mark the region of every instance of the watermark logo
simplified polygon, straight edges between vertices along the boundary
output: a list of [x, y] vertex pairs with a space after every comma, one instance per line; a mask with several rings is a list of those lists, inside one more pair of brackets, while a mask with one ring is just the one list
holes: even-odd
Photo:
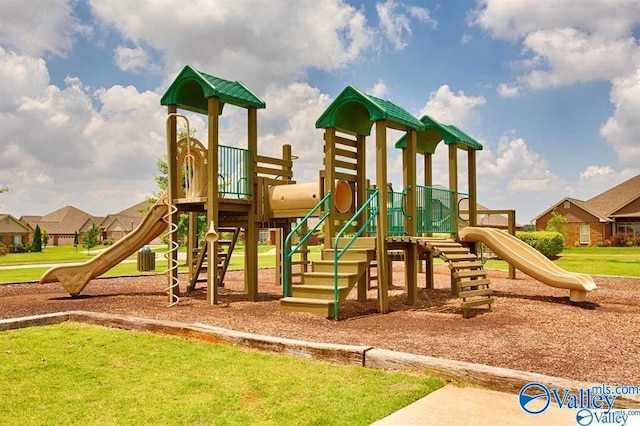
[[524, 411], [529, 414], [539, 414], [543, 412], [548, 408], [551, 401], [551, 394], [548, 388], [543, 384], [536, 382], [531, 382], [526, 385], [520, 390], [519, 397], [519, 404]]
[[585, 409], [580, 409], [576, 414], [576, 421], [577, 425], [584, 426], [586, 426], [591, 425], [594, 419], [594, 416], [591, 410]]

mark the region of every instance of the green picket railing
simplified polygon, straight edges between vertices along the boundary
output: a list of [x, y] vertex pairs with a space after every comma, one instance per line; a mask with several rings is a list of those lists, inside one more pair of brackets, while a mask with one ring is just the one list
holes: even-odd
[[[352, 246], [356, 239], [368, 230], [371, 224], [378, 215], [378, 196], [379, 190], [375, 188], [365, 202], [345, 224], [335, 236], [334, 245], [334, 317], [336, 320], [339, 316], [339, 299], [338, 276], [338, 262], [347, 250]], [[343, 248], [339, 248], [339, 240], [357, 219], [365, 213], [367, 216], [360, 227], [349, 241], [345, 244]]]
[[[291, 268], [292, 258], [295, 253], [299, 251], [304, 244], [320, 226], [330, 215], [331, 198], [331, 194], [329, 191], [317, 204], [292, 230], [287, 236], [284, 243], [283, 264], [283, 296], [288, 298], [290, 294], [292, 269]], [[299, 242], [292, 248], [292, 237], [297, 234], [304, 224], [306, 224], [309, 220], [325, 203], [326, 205], [324, 209], [325, 213], [313, 227], [307, 231], [305, 235], [301, 236]]]
[[419, 234], [434, 233], [455, 233], [453, 217], [454, 219], [458, 205], [456, 199], [456, 194], [453, 190], [436, 188], [418, 185], [416, 194], [417, 210], [417, 231]]
[[225, 198], [236, 198], [241, 199], [251, 197], [253, 184], [251, 171], [252, 157], [251, 150], [228, 146], [218, 145], [218, 163], [219, 167], [218, 174], [218, 192]]

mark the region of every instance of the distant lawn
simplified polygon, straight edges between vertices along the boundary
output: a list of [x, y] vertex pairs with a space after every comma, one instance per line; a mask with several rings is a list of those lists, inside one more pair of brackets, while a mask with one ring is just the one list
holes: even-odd
[[[612, 275], [619, 276], [640, 277], [640, 247], [628, 247], [623, 248], [611, 247], [585, 247], [583, 248], [565, 248], [558, 259], [554, 261], [558, 266], [570, 272], [576, 272], [594, 275]], [[490, 260], [484, 266], [489, 269], [508, 270], [508, 264], [504, 261]]]
[[175, 424], [368, 425], [444, 385], [439, 379], [401, 374], [248, 351], [228, 346], [135, 332], [97, 327], [74, 323], [0, 332], [0, 417], [3, 425], [55, 425], [66, 424], [89, 425], [120, 424], [153, 425]]

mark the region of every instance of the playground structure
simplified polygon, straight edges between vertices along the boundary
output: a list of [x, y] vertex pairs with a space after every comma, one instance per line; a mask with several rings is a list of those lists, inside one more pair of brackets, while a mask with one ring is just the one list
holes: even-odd
[[[277, 266], [283, 289], [281, 311], [305, 311], [337, 319], [341, 305], [355, 286], [359, 300], [366, 300], [373, 264], [377, 267], [378, 311], [389, 311], [388, 297], [392, 260], [403, 260], [405, 289], [409, 305], [417, 302], [418, 264], [425, 261], [426, 288], [433, 288], [433, 258], [442, 258], [451, 270], [451, 291], [459, 299], [463, 314], [475, 307], [490, 307], [494, 300], [488, 277], [475, 252], [475, 242], [484, 242], [508, 261], [540, 281], [570, 290], [571, 301], [582, 301], [595, 286], [590, 278], [556, 270], [516, 243], [477, 227], [476, 153], [483, 146], [456, 126], [442, 124], [428, 116], [418, 119], [393, 102], [368, 95], [349, 85], [318, 118], [315, 126], [324, 130], [324, 168], [320, 169], [318, 183], [298, 183], [293, 180], [293, 157], [290, 145], [283, 145], [280, 159], [258, 154], [257, 111], [267, 104], [240, 82], [224, 80], [185, 66], [160, 100], [167, 108], [167, 145], [168, 189], [137, 229], [94, 259], [83, 264], [53, 268], [42, 277], [41, 282], [60, 281], [71, 295], [79, 294], [91, 278], [102, 274], [167, 229], [168, 245], [167, 293], [170, 306], [179, 302], [181, 296], [177, 254], [177, 223], [179, 214], [188, 212], [190, 225], [187, 239], [188, 291], [193, 290], [206, 272], [208, 303], [218, 304], [218, 292], [240, 231], [244, 231], [245, 292], [250, 301], [258, 301], [258, 228], [275, 228], [279, 230]], [[247, 110], [246, 148], [219, 144], [219, 118], [227, 104]], [[394, 146], [403, 152], [403, 189], [395, 192], [388, 184], [387, 161], [387, 135], [389, 128], [405, 133]], [[449, 189], [433, 188], [432, 157], [441, 141], [449, 148]], [[178, 113], [179, 109], [207, 115], [207, 145], [190, 136], [187, 118]], [[306, 246], [314, 231], [324, 229], [322, 260], [308, 262]], [[375, 186], [369, 184], [366, 167], [367, 139], [375, 125]], [[460, 150], [467, 153], [468, 194], [461, 194], [458, 183], [458, 154]], [[207, 225], [203, 244], [198, 239], [197, 214], [206, 213]], [[468, 198], [468, 227], [461, 229], [460, 199]], [[423, 155], [424, 183], [418, 186], [416, 160]], [[178, 139], [178, 120], [187, 122], [186, 136]]]

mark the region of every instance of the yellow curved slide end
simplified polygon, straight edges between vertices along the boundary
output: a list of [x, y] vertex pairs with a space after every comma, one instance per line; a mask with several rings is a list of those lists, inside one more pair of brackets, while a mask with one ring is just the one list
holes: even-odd
[[549, 286], [571, 290], [569, 297], [572, 302], [585, 302], [587, 292], [598, 288], [590, 275], [569, 272], [562, 269], [539, 252], [516, 237], [498, 229], [493, 228], [465, 227], [459, 233], [461, 240], [467, 242], [482, 242], [504, 260], [529, 276]]
[[57, 266], [51, 268], [40, 278], [40, 284], [59, 281], [72, 296], [78, 295], [91, 279], [103, 274], [133, 254], [139, 249], [156, 238], [168, 227], [162, 218], [169, 212], [164, 194], [150, 209], [138, 227], [104, 251], [100, 253], [87, 262], [82, 263]]

